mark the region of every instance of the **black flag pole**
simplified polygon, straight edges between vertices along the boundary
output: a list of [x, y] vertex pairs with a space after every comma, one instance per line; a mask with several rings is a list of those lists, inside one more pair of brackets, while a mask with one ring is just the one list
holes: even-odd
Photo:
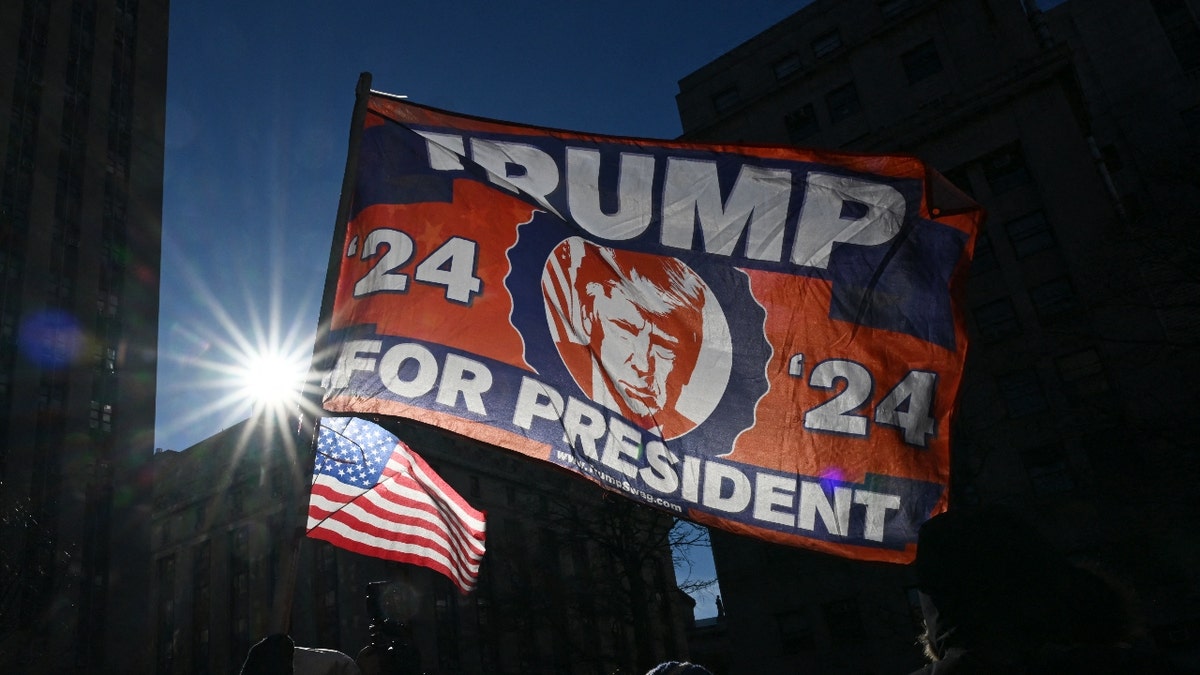
[[310, 366], [302, 394], [294, 445], [297, 450], [293, 455], [292, 497], [295, 501], [287, 506], [293, 513], [285, 513], [285, 518], [297, 518], [293, 527], [284, 529], [293, 533], [293, 540], [280, 558], [270, 628], [270, 633], [285, 633], [289, 631], [300, 558], [301, 545], [306, 531], [308, 498], [314, 464], [317, 434], [321, 408], [321, 382], [323, 374], [329, 370], [335, 355], [321, 349], [328, 341], [344, 240], [352, 206], [354, 188], [356, 183], [359, 148], [370, 96], [372, 75], [364, 71], [359, 77], [356, 88], [356, 99], [349, 133], [348, 150], [330, 251]]
[[343, 252], [342, 247], [352, 206], [354, 187], [356, 183], [359, 148], [371, 90], [371, 73], [365, 72], [360, 74], [356, 90], [356, 102], [349, 137], [349, 147], [336, 217], [334, 232], [330, 250], [317, 330], [308, 383], [305, 393], [314, 410], [320, 410], [320, 382], [319, 377], [328, 370], [333, 359], [333, 353], [320, 353], [319, 346], [325, 344], [330, 329], [338, 276]]

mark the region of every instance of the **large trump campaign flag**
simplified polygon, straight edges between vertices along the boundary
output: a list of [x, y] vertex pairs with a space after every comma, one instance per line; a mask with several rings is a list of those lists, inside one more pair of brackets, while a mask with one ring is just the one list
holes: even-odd
[[946, 507], [950, 428], [967, 347], [957, 299], [982, 217], [980, 209], [918, 159], [760, 146], [706, 144], [605, 136], [527, 126], [449, 113], [372, 91], [362, 98], [343, 206], [347, 223], [336, 239], [336, 287], [321, 348], [332, 354], [323, 383], [326, 410], [410, 418], [563, 467], [635, 500], [708, 525], [777, 542], [865, 559], [910, 561], [919, 524]]

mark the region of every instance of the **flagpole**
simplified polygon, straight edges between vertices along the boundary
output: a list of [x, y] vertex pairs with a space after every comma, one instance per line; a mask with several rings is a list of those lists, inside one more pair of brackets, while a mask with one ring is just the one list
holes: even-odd
[[294, 478], [292, 496], [297, 502], [293, 505], [296, 519], [290, 549], [282, 554], [276, 577], [279, 581], [276, 587], [269, 633], [289, 633], [300, 558], [300, 549], [306, 532], [308, 495], [314, 464], [317, 430], [321, 405], [321, 377], [329, 368], [334, 356], [330, 353], [320, 351], [320, 345], [326, 345], [332, 322], [332, 314], [343, 248], [356, 180], [359, 149], [371, 89], [372, 73], [361, 72], [356, 87], [356, 98], [350, 129], [347, 155], [336, 218], [309, 372], [305, 382], [294, 447], [298, 450], [299, 472]]
[[310, 386], [306, 388], [306, 396], [314, 405], [313, 410], [319, 410], [319, 380], [314, 381], [312, 377], [324, 374], [333, 358], [331, 353], [320, 354], [316, 346], [324, 344], [331, 327], [333, 307], [345, 236], [351, 208], [354, 187], [356, 182], [359, 148], [369, 99], [372, 76], [370, 72], [362, 72], [356, 88], [356, 101], [349, 138], [349, 147], [336, 217], [334, 233], [329, 256], [317, 331], [309, 377]]

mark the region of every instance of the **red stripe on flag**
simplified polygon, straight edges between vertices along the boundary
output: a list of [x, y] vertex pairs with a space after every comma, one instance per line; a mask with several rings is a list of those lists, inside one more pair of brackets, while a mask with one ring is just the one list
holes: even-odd
[[[394, 518], [396, 513], [412, 519], [421, 518], [432, 526], [440, 527], [466, 555], [483, 555], [483, 530], [467, 526], [438, 507], [416, 483], [404, 476], [397, 476], [390, 481], [381, 482], [373, 494], [362, 493], [351, 487], [346, 493], [339, 490], [341, 483], [327, 476], [321, 476], [313, 487], [313, 498], [310, 502], [310, 517], [317, 521], [322, 520], [357, 498], [356, 506], [383, 520]], [[327, 508], [322, 499], [331, 502]]]
[[426, 528], [423, 524], [407, 526], [396, 522], [394, 527], [383, 528], [358, 516], [360, 515], [343, 509], [326, 520], [317, 529], [332, 529], [332, 524], [337, 523], [346, 526], [358, 534], [362, 545], [383, 551], [398, 550], [404, 547], [418, 548], [427, 551], [429, 555], [438, 559], [461, 567], [465, 573], [472, 576], [478, 571], [478, 560], [468, 563], [452, 553], [449, 549], [443, 532]]
[[[411, 462], [408, 468], [412, 475], [397, 474], [395, 479], [398, 484], [407, 486], [431, 497], [431, 505], [436, 509], [436, 513], [461, 536], [482, 541], [485, 521], [483, 513], [471, 507], [418, 456], [401, 443], [393, 459], [399, 463], [401, 457], [407, 455]], [[389, 461], [389, 470], [393, 464]]]
[[[406, 445], [397, 441], [378, 482], [369, 489], [347, 484], [328, 474], [318, 472], [314, 478], [308, 513], [308, 536], [357, 553], [427, 567], [447, 576], [464, 592], [469, 592], [476, 584], [485, 547], [485, 515], [471, 506]], [[357, 426], [344, 428], [346, 433], [336, 432], [349, 439], [369, 425], [356, 419]]]
[[439, 534], [442, 541], [447, 545], [453, 545], [455, 555], [462, 559], [483, 556], [483, 545], [474, 537], [456, 532], [436, 513], [432, 506], [415, 501], [412, 497], [397, 493], [387, 487], [383, 487], [372, 495], [366, 495], [353, 503], [352, 508], [391, 527], [380, 526], [376, 536], [385, 537], [388, 530], [393, 529], [399, 531], [405, 528], [419, 528]]
[[475, 587], [475, 578], [462, 578], [449, 566], [431, 557], [427, 550], [415, 547], [410, 549], [383, 549], [354, 540], [330, 528], [321, 528], [308, 533], [308, 537], [327, 541], [339, 547], [359, 554], [426, 567], [447, 576], [462, 592], [468, 592]]

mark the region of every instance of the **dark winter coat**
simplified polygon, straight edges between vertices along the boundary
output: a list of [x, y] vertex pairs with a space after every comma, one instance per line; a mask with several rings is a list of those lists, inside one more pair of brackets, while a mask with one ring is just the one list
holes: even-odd
[[1127, 646], [1134, 638], [1134, 621], [1123, 593], [1103, 576], [1070, 563], [1028, 524], [1009, 513], [995, 510], [949, 511], [927, 521], [919, 531], [916, 567], [922, 612], [926, 628], [922, 638], [932, 662], [912, 675], [1068, 674], [1081, 673], [1101, 674], [1184, 673], [1160, 656]]

